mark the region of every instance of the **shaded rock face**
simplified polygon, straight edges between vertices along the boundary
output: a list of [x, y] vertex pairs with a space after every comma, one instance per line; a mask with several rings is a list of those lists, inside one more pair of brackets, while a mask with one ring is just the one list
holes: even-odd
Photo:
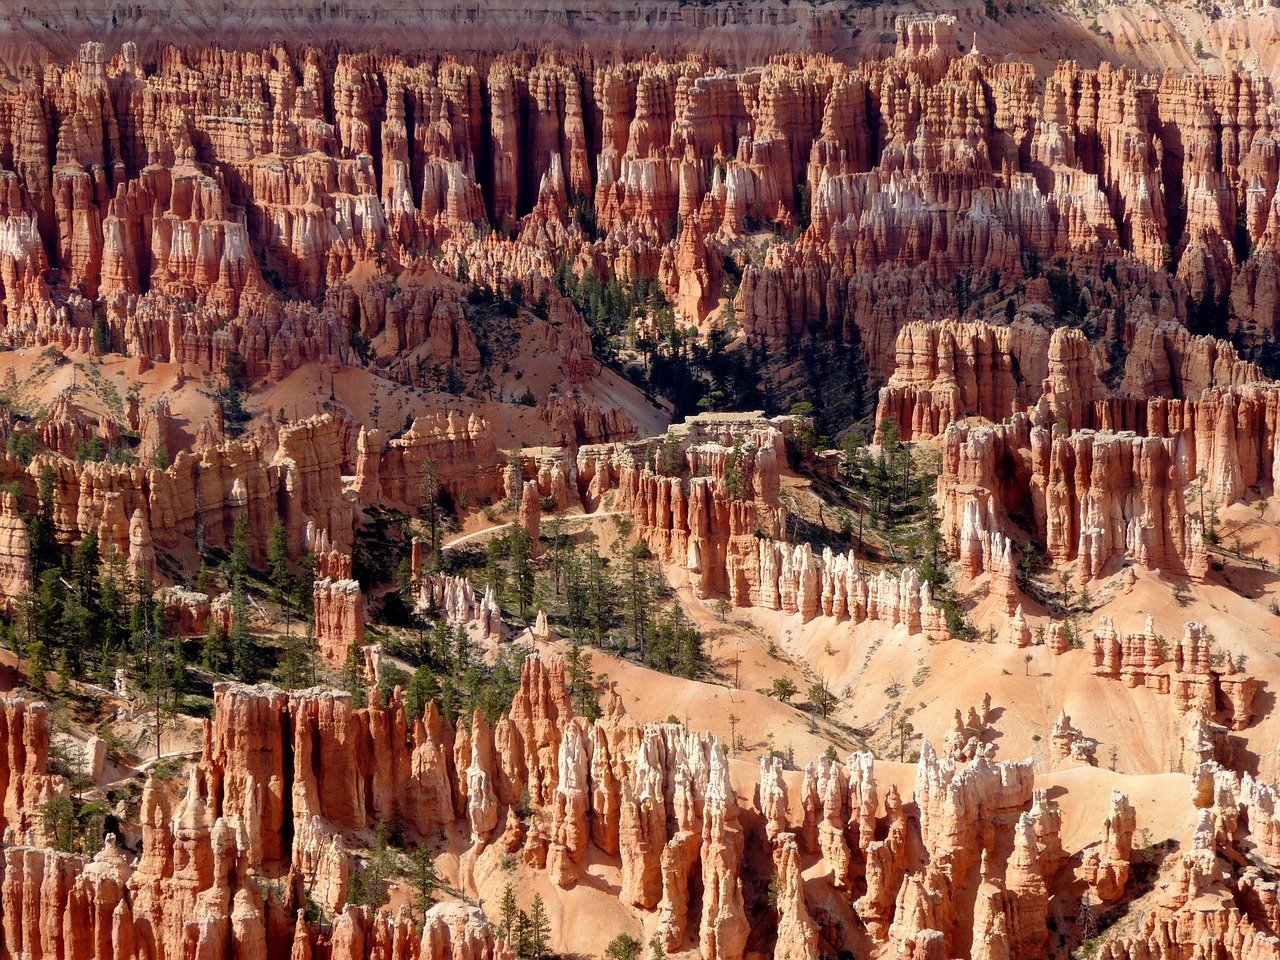
[[1003, 532], [1009, 512], [1029, 517], [1054, 564], [1078, 561], [1080, 574], [1085, 580], [1101, 575], [1114, 559], [1128, 559], [1144, 566], [1202, 577], [1207, 569], [1200, 522], [1188, 514], [1179, 445], [1174, 439], [1085, 430], [1064, 434], [1057, 425], [1043, 427], [1023, 413], [992, 427], [955, 424], [948, 428], [944, 438], [943, 469], [938, 482], [944, 541], [959, 553], [972, 516], [981, 521], [983, 532]]
[[[423, 463], [429, 460], [443, 489], [482, 501], [502, 495], [501, 458], [484, 418], [442, 414], [417, 419], [406, 433], [385, 445], [368, 437], [356, 444], [356, 476], [349, 493], [344, 483], [341, 427], [329, 414], [262, 430], [245, 438], [178, 453], [168, 466], [141, 467], [103, 462], [78, 463], [60, 455], [42, 454], [25, 467], [15, 459], [0, 454], [0, 475], [27, 497], [37, 497], [40, 472], [48, 465], [53, 471], [52, 517], [55, 537], [61, 543], [75, 543], [90, 533], [97, 535], [103, 555], [125, 557], [131, 578], [142, 575], [155, 584], [158, 577], [157, 554], [229, 546], [238, 516], [247, 516], [251, 563], [266, 566], [271, 530], [277, 519], [283, 524], [290, 558], [312, 551], [321, 563], [331, 553], [347, 556], [345, 569], [321, 569], [316, 597], [326, 616], [316, 630], [334, 650], [363, 639], [362, 600], [352, 590], [350, 559], [356, 504], [398, 504], [411, 508], [420, 504]], [[10, 603], [30, 582], [30, 542], [12, 491], [0, 493], [0, 593]], [[208, 615], [174, 603], [184, 628]]]
[[50, 736], [46, 704], [19, 695], [0, 698], [0, 801], [0, 836], [8, 836], [20, 840], [24, 838], [39, 839], [44, 831], [40, 813], [41, 805], [55, 796], [68, 794], [69, 788], [62, 778], [48, 774]]
[[[1078, 331], [1060, 327], [1052, 334], [1022, 323], [1007, 327], [945, 321], [907, 325], [898, 337], [898, 369], [880, 393], [879, 422], [893, 424], [907, 440], [942, 438], [943, 463], [937, 489], [944, 543], [969, 579], [989, 572], [991, 591], [1013, 615], [1019, 602], [1010, 553], [1011, 516], [1021, 516], [1056, 565], [1075, 562], [1084, 581], [1112, 571], [1120, 559], [1202, 580], [1209, 567], [1199, 512], [1236, 503], [1249, 492], [1273, 488], [1280, 459], [1280, 390], [1225, 342], [1190, 335], [1175, 324], [1140, 323], [1127, 329], [1132, 342], [1117, 395], [1102, 384], [1107, 352], [1090, 348]], [[1187, 500], [1193, 483], [1197, 500]]]
[[[284, 525], [291, 557], [313, 549], [351, 549], [354, 508], [344, 495], [339, 440], [335, 421], [327, 415], [281, 426], [276, 437], [266, 433], [209, 447], [199, 452], [183, 451], [165, 468], [95, 462], [80, 464], [61, 456], [41, 455], [25, 467], [11, 457], [0, 458], [0, 475], [18, 486], [24, 497], [37, 497], [39, 475], [47, 465], [53, 471], [52, 516], [55, 539], [63, 543], [75, 543], [91, 532], [97, 535], [103, 555], [126, 558], [130, 576], [157, 577], [156, 552], [229, 546], [237, 517], [247, 516], [251, 562], [265, 565], [270, 531], [277, 519]], [[14, 508], [12, 493], [0, 504], [0, 587], [11, 597], [30, 576], [30, 542], [8, 516]]]
[[1102, 349], [1090, 345], [1080, 332], [1066, 327], [1050, 331], [1022, 319], [1009, 326], [947, 320], [909, 323], [898, 333], [894, 371], [880, 392], [876, 423], [888, 420], [897, 425], [903, 440], [924, 440], [942, 434], [948, 424], [972, 415], [996, 422], [1035, 407], [1047, 422], [1061, 423], [1068, 432], [1083, 428], [1151, 434], [1167, 418], [1166, 408], [1150, 406], [1149, 397], [1173, 402], [1174, 423], [1179, 425], [1181, 408], [1172, 397], [1195, 399], [1211, 389], [1222, 391], [1266, 382], [1260, 368], [1241, 359], [1229, 342], [1194, 336], [1177, 323], [1137, 322], [1125, 327], [1126, 349], [1119, 379], [1105, 384], [1111, 362]]
[[320, 655], [331, 664], [339, 665], [346, 662], [350, 648], [363, 646], [365, 637], [364, 605], [363, 594], [357, 581], [349, 579], [331, 579], [327, 577], [314, 582], [313, 597], [315, 624], [315, 641]]

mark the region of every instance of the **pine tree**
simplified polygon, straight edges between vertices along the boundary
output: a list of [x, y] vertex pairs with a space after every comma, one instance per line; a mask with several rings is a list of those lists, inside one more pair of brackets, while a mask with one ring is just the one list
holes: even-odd
[[342, 680], [342, 688], [351, 695], [354, 707], [359, 708], [366, 706], [367, 700], [365, 685], [365, 669], [361, 648], [352, 643], [349, 650], [343, 669]]
[[299, 574], [292, 579], [292, 604], [302, 617], [310, 622], [314, 620], [314, 590], [313, 585], [316, 578], [317, 558], [313, 552], [307, 551], [298, 560]]
[[230, 649], [232, 673], [243, 682], [250, 683], [255, 682], [257, 678], [259, 651], [248, 626], [248, 601], [243, 586], [234, 586], [232, 592], [232, 619], [231, 628], [228, 638]]
[[353, 870], [349, 879], [346, 899], [348, 903], [369, 907], [375, 911], [389, 901], [388, 879], [393, 872], [394, 864], [394, 857], [387, 845], [385, 824], [379, 823], [376, 828], [376, 838], [374, 847], [364, 865]]
[[64, 658], [72, 676], [79, 680], [83, 675], [83, 662], [85, 651], [89, 648], [94, 631], [93, 617], [74, 595], [63, 604], [58, 626], [58, 636], [61, 647], [60, 662]]
[[825, 679], [821, 677], [809, 687], [807, 695], [809, 702], [821, 715], [825, 719], [838, 703], [837, 697], [831, 693]]
[[588, 553], [585, 575], [585, 586], [587, 597], [586, 617], [592, 642], [599, 646], [603, 646], [616, 618], [617, 604], [615, 588], [607, 568], [607, 561], [593, 550]]
[[546, 955], [549, 941], [549, 923], [543, 900], [540, 894], [535, 894], [529, 916], [528, 933], [529, 952], [533, 960], [540, 960]]
[[63, 650], [58, 656], [54, 692], [59, 697], [65, 697], [71, 690], [71, 669], [67, 651]]
[[98, 613], [99, 594], [98, 583], [98, 569], [101, 561], [97, 533], [90, 530], [76, 547], [72, 562], [72, 576], [77, 601], [93, 615]]
[[180, 638], [175, 636], [172, 641], [172, 648], [169, 671], [171, 680], [170, 686], [176, 708], [181, 697], [187, 690], [187, 659], [184, 647]]
[[439, 885], [439, 879], [431, 852], [426, 846], [418, 846], [410, 857], [409, 878], [413, 887], [413, 908], [422, 915], [424, 923], [427, 912], [434, 902], [436, 891]]
[[502, 937], [510, 943], [513, 938], [518, 911], [518, 906], [512, 883], [508, 882], [505, 886], [500, 904], [500, 922], [499, 927]]
[[509, 538], [510, 581], [520, 616], [524, 618], [533, 599], [536, 580], [531, 557], [532, 544], [529, 534], [520, 526], [514, 526]]
[[52, 659], [48, 647], [43, 640], [35, 640], [28, 644], [26, 650], [26, 656], [28, 660], [28, 676], [31, 683], [38, 689], [45, 689], [47, 673], [51, 671], [53, 667]]
[[242, 584], [248, 572], [250, 556], [249, 537], [250, 529], [248, 515], [242, 511], [236, 518], [233, 527], [229, 572], [233, 584]]
[[653, 601], [651, 586], [650, 553], [646, 544], [642, 540], [633, 545], [627, 553], [624, 579], [626, 588], [626, 613], [630, 626], [631, 640], [642, 662], [646, 655], [646, 646], [650, 632], [650, 614]]
[[743, 451], [745, 436], [740, 432], [734, 435], [731, 448], [726, 459], [723, 478], [728, 495], [731, 500], [745, 500], [751, 491], [746, 470], [743, 465], [745, 459]]
[[564, 615], [567, 622], [570, 635], [579, 641], [588, 639], [587, 619], [588, 597], [583, 563], [577, 551], [569, 550], [564, 557], [562, 570], [564, 605]]
[[438, 461], [431, 457], [425, 457], [421, 467], [421, 478], [419, 486], [422, 498], [421, 512], [425, 515], [429, 532], [429, 560], [432, 571], [438, 571], [442, 565], [440, 527], [440, 496], [442, 488], [438, 470]]
[[280, 684], [287, 689], [299, 689], [316, 685], [316, 648], [313, 632], [309, 623], [303, 631], [289, 634], [286, 638], [284, 651], [277, 669], [277, 677]]
[[226, 632], [220, 623], [211, 619], [203, 646], [202, 655], [202, 664], [205, 670], [216, 675], [223, 673], [226, 668], [227, 660], [229, 653]]
[[56, 473], [51, 463], [45, 463], [40, 472], [38, 480], [38, 510], [28, 518], [28, 535], [30, 546], [31, 570], [33, 579], [38, 577], [57, 561], [53, 524], [53, 496], [56, 479]]
[[104, 648], [117, 649], [122, 645], [126, 635], [125, 612], [126, 603], [122, 585], [126, 582], [125, 558], [117, 553], [103, 564], [99, 584], [97, 635]]
[[576, 713], [591, 721], [598, 719], [600, 714], [599, 694], [595, 686], [595, 676], [591, 666], [592, 656], [590, 652], [583, 649], [579, 643], [573, 642], [566, 656], [566, 670], [568, 685], [568, 691]]
[[528, 957], [532, 953], [530, 936], [531, 924], [531, 918], [525, 911], [519, 910], [516, 915], [514, 925], [514, 938], [513, 947], [518, 957]]
[[624, 933], [617, 936], [608, 944], [604, 954], [607, 960], [640, 960], [640, 955], [643, 948], [642, 942], [633, 936]]
[[56, 796], [40, 806], [40, 812], [42, 832], [49, 840], [51, 846], [57, 851], [67, 853], [73, 852], [76, 838], [76, 822], [74, 805], [69, 797]]
[[554, 514], [547, 523], [547, 536], [550, 548], [549, 555], [552, 571], [554, 590], [556, 596], [560, 596], [561, 588], [561, 576], [566, 549], [566, 540], [563, 517]]
[[271, 586], [271, 602], [278, 604], [282, 603], [288, 593], [289, 579], [287, 566], [288, 554], [287, 531], [281, 520], [277, 518], [271, 527], [268, 538], [268, 552], [267, 556]]
[[432, 700], [437, 698], [440, 693], [440, 685], [433, 673], [425, 664], [417, 668], [409, 682], [404, 694], [406, 714], [410, 721], [422, 718], [427, 704]]

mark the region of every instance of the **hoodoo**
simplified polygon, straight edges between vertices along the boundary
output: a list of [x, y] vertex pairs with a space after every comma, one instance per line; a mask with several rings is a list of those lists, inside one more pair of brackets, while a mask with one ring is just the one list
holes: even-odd
[[373, 3], [276, 10], [235, 0], [166, 10], [50, 2], [0, 11], [0, 183], [0, 960], [544, 960], [766, 960], [1280, 960], [1276, 635], [1280, 635], [1280, 182], [1275, 13], [1263, 5], [958, 6], [934, 10], [791, 2]]

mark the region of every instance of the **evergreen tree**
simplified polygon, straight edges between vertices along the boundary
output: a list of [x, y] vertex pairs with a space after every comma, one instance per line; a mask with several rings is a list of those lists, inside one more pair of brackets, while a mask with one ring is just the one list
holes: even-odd
[[507, 569], [511, 542], [509, 537], [498, 537], [491, 540], [488, 545], [484, 573], [484, 580], [487, 585], [493, 588], [496, 594], [501, 598], [509, 597]]
[[512, 883], [508, 882], [505, 886], [500, 903], [499, 912], [500, 919], [499, 926], [501, 936], [509, 942], [512, 942], [515, 931], [515, 925], [518, 913], [518, 906]]
[[228, 637], [231, 661], [231, 672], [243, 682], [250, 683], [257, 681], [259, 649], [249, 628], [248, 615], [248, 599], [242, 584], [232, 588], [232, 616], [231, 627]]
[[249, 569], [250, 554], [249, 537], [250, 530], [247, 512], [241, 512], [236, 518], [233, 527], [229, 572], [232, 583], [242, 585]]
[[617, 603], [615, 587], [609, 574], [606, 560], [593, 550], [588, 553], [585, 577], [587, 596], [587, 620], [592, 640], [597, 646], [603, 646], [617, 616]]
[[528, 927], [528, 951], [533, 960], [541, 960], [547, 953], [550, 933], [549, 922], [544, 903], [540, 894], [535, 894], [529, 916]]
[[367, 698], [365, 684], [365, 668], [361, 649], [353, 643], [348, 651], [348, 655], [344, 664], [342, 676], [342, 688], [351, 695], [354, 707], [361, 708], [367, 705]]
[[127, 579], [124, 557], [117, 554], [101, 565], [102, 571], [99, 582], [98, 611], [96, 632], [103, 648], [117, 650], [123, 643], [127, 634], [125, 619], [126, 599], [123, 589]]
[[313, 552], [307, 551], [298, 560], [299, 574], [293, 580], [292, 604], [302, 617], [310, 622], [314, 620], [314, 584], [317, 565], [317, 558]]
[[187, 676], [188, 663], [185, 649], [180, 637], [175, 636], [172, 641], [169, 670], [170, 678], [170, 688], [176, 710], [180, 703], [182, 695], [187, 692], [188, 687]]
[[438, 571], [442, 565], [440, 526], [440, 499], [442, 487], [438, 469], [438, 461], [431, 457], [425, 457], [421, 467], [421, 477], [419, 487], [422, 499], [421, 510], [428, 524], [429, 540], [429, 561], [432, 571]]
[[531, 926], [530, 917], [524, 910], [519, 910], [516, 915], [514, 923], [514, 938], [513, 947], [518, 957], [531, 957], [531, 949], [530, 932]]
[[650, 616], [653, 599], [651, 584], [650, 552], [644, 541], [639, 541], [627, 551], [624, 579], [626, 594], [626, 612], [630, 627], [631, 643], [636, 649], [641, 661], [645, 660], [646, 646], [650, 632]]
[[46, 675], [54, 668], [49, 648], [43, 640], [34, 640], [27, 646], [26, 655], [28, 662], [28, 673], [30, 681], [37, 689], [45, 689], [46, 681]]
[[71, 675], [76, 679], [83, 678], [84, 654], [91, 644], [94, 632], [93, 618], [89, 611], [73, 596], [62, 605], [58, 628], [58, 636], [61, 647], [60, 660], [60, 669], [64, 659]]
[[38, 476], [38, 507], [34, 514], [29, 517], [27, 522], [30, 547], [32, 578], [36, 578], [57, 562], [53, 533], [53, 497], [56, 480], [56, 473], [51, 463], [44, 463]]
[[72, 673], [67, 651], [63, 649], [58, 656], [54, 692], [60, 698], [67, 696], [71, 691]]
[[565, 619], [567, 623], [569, 635], [580, 641], [587, 639], [587, 594], [583, 563], [577, 551], [571, 549], [566, 551], [562, 564], [563, 606]]
[[40, 806], [41, 826], [44, 834], [49, 840], [51, 846], [59, 852], [72, 853], [75, 848], [77, 826], [74, 806], [70, 797], [56, 796]]
[[74, 552], [72, 563], [72, 577], [76, 600], [94, 616], [99, 612], [99, 595], [98, 572], [101, 559], [96, 531], [91, 531], [84, 536]]
[[271, 602], [278, 604], [282, 603], [289, 592], [289, 578], [287, 564], [288, 556], [287, 531], [281, 520], [277, 518], [270, 529], [268, 539], [268, 553], [267, 557], [271, 587]]
[[644, 662], [651, 667], [674, 675], [692, 679], [698, 677], [706, 668], [706, 660], [701, 634], [677, 604], [660, 620]]
[[579, 643], [573, 642], [566, 656], [566, 675], [568, 690], [575, 712], [590, 721], [598, 719], [601, 714], [598, 692], [595, 685], [595, 676], [591, 666], [592, 656], [590, 652], [583, 649]]
[[32, 633], [52, 648], [62, 647], [58, 634], [61, 615], [61, 604], [62, 592], [61, 579], [56, 569], [46, 568], [40, 576], [34, 599], [34, 606], [32, 610]]
[[226, 670], [229, 654], [229, 650], [226, 633], [221, 624], [212, 618], [209, 623], [208, 630], [203, 646], [202, 655], [202, 664], [205, 670], [216, 675], [222, 674]]
[[405, 691], [405, 704], [406, 714], [410, 721], [423, 717], [427, 704], [438, 697], [441, 689], [440, 685], [432, 671], [425, 664], [417, 668], [410, 680]]
[[740, 432], [734, 435], [731, 448], [726, 460], [723, 476], [728, 495], [731, 500], [742, 500], [747, 499], [750, 493], [750, 488], [743, 449], [745, 438], [744, 434]]
[[394, 857], [387, 844], [385, 824], [379, 823], [376, 829], [376, 838], [374, 847], [365, 863], [354, 868], [348, 880], [346, 902], [367, 907], [374, 911], [389, 902], [388, 880], [394, 869]]
[[828, 687], [825, 678], [820, 678], [809, 687], [807, 696], [810, 703], [821, 715], [825, 719], [838, 704], [838, 700]]
[[283, 653], [276, 672], [279, 683], [286, 689], [298, 689], [313, 686], [317, 683], [316, 668], [316, 646], [312, 629], [309, 623], [302, 631], [287, 635]]
[[517, 524], [509, 536], [509, 547], [510, 583], [520, 617], [525, 617], [533, 599], [536, 579], [531, 557], [532, 545], [529, 533]]
[[553, 515], [546, 524], [549, 547], [549, 557], [553, 579], [554, 593], [558, 597], [561, 591], [561, 576], [566, 549], [567, 538], [564, 529], [564, 519], [558, 515]]
[[431, 851], [423, 845], [416, 848], [411, 856], [408, 874], [413, 890], [413, 909], [420, 913], [424, 922], [427, 912], [434, 902], [436, 891], [439, 885], [439, 878]]
[[639, 960], [643, 945], [640, 940], [626, 933], [616, 936], [606, 947], [605, 954], [606, 960]]

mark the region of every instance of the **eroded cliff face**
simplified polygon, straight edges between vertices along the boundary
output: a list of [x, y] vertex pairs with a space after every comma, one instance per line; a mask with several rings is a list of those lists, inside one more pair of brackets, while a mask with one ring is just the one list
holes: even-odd
[[49, 734], [47, 708], [44, 703], [29, 697], [0, 697], [0, 797], [4, 805], [0, 809], [0, 833], [10, 842], [37, 841], [45, 834], [40, 815], [40, 807], [50, 798], [68, 793], [68, 786], [62, 778], [49, 774]]
[[[700, 321], [729, 296], [746, 335], [774, 339], [809, 333], [860, 349], [875, 379], [890, 373], [896, 333], [906, 322], [950, 309], [979, 314], [1009, 298], [1031, 313], [1064, 306], [1056, 275], [1076, 274], [1070, 310], [1129, 304], [1129, 317], [1185, 318], [1224, 296], [1231, 319], [1252, 334], [1270, 335], [1278, 321], [1270, 83], [1247, 75], [1157, 78], [1066, 63], [1038, 84], [1033, 67], [958, 52], [955, 19], [902, 17], [895, 56], [851, 67], [820, 55], [778, 57], [733, 74], [701, 57], [626, 62], [554, 50], [466, 60], [271, 47], [251, 52], [169, 48], [144, 65], [130, 43], [115, 52], [89, 42], [71, 62], [21, 68], [0, 100], [9, 151], [3, 155], [3, 337], [15, 344], [55, 343], [74, 350], [114, 349], [217, 373], [238, 357], [249, 376], [279, 378], [302, 363], [362, 363], [353, 346], [363, 337], [378, 351], [375, 366], [403, 382], [421, 385], [424, 360], [476, 376], [485, 356], [450, 276], [539, 303], [535, 325], [571, 383], [595, 375], [588, 330], [552, 280], [561, 261], [623, 282], [655, 281], [685, 322]], [[748, 234], [797, 229], [798, 237], [773, 243], [763, 261], [736, 252]], [[745, 265], [737, 291], [725, 255]]]
[[[1129, 325], [1122, 369], [1101, 341], [1091, 346], [1079, 331], [1061, 327], [1051, 334], [1037, 326], [1020, 323], [1007, 327], [946, 321], [908, 325], [898, 338], [897, 369], [879, 395], [878, 424], [893, 424], [906, 441], [941, 439], [942, 465], [937, 491], [943, 539], [969, 578], [1007, 566], [993, 540], [1022, 535], [1009, 517], [1016, 516], [1056, 565], [1075, 562], [1083, 580], [1103, 575], [1119, 558], [1203, 580], [1209, 566], [1203, 536], [1207, 513], [1236, 503], [1252, 492], [1266, 495], [1273, 490], [1280, 460], [1280, 397], [1275, 384], [1225, 342], [1191, 335], [1171, 323]], [[1109, 363], [1120, 378], [1104, 385]]]
[[[265, 567], [272, 525], [281, 522], [290, 559], [311, 552], [317, 559], [317, 636], [325, 650], [340, 662], [348, 644], [363, 637], [362, 598], [351, 574], [351, 552], [358, 512], [364, 506], [388, 506], [414, 511], [423, 501], [423, 464], [428, 463], [442, 490], [480, 505], [502, 498], [504, 463], [485, 418], [451, 412], [417, 419], [401, 436], [385, 442], [380, 431], [360, 429], [348, 459], [343, 453], [344, 422], [330, 414], [255, 430], [245, 437], [179, 452], [168, 466], [79, 461], [55, 450], [40, 453], [25, 466], [11, 455], [0, 454], [0, 476], [15, 487], [0, 494], [0, 592], [8, 603], [31, 584], [31, 542], [17, 503], [40, 503], [41, 475], [51, 475], [50, 514], [55, 541], [74, 545], [93, 532], [104, 557], [124, 557], [131, 578], [143, 573], [154, 586], [162, 585], [156, 553], [171, 555], [189, 566], [203, 550], [230, 546], [237, 518], [247, 517], [250, 562]], [[173, 598], [174, 616], [188, 633], [209, 615], [208, 600]], [[85, 429], [85, 417], [43, 424], [46, 437], [58, 430], [74, 436]]]
[[[91, 861], [29, 844], [6, 845], [1, 889], [6, 956], [131, 957], [325, 955], [351, 960], [384, 956], [504, 959], [511, 951], [480, 911], [455, 901], [430, 908], [420, 932], [410, 918], [345, 904], [345, 881], [356, 864], [349, 840], [396, 818], [412, 843], [443, 834], [456, 838], [469, 862], [494, 845], [550, 884], [572, 889], [586, 860], [617, 865], [621, 900], [672, 951], [696, 946], [702, 957], [742, 958], [754, 941], [784, 956], [808, 957], [816, 950], [881, 949], [941, 956], [1043, 956], [1048, 914], [1073, 915], [1080, 896], [1108, 904], [1130, 896], [1136, 810], [1116, 792], [1095, 844], [1064, 852], [1059, 804], [1034, 787], [1032, 762], [996, 762], [983, 750], [963, 760], [941, 758], [924, 742], [911, 797], [877, 781], [877, 765], [869, 754], [815, 761], [795, 780], [774, 757], [762, 760], [754, 798], [735, 789], [729, 761], [718, 742], [672, 724], [640, 725], [624, 712], [615, 690], [605, 690], [604, 715], [593, 723], [574, 716], [561, 661], [527, 660], [511, 710], [491, 725], [478, 714], [453, 729], [430, 703], [421, 717], [407, 717], [401, 697], [355, 710], [346, 693], [219, 684], [201, 758], [179, 798], [149, 779], [138, 810], [142, 836], [136, 858], [111, 839]], [[1273, 956], [1270, 909], [1208, 910], [1198, 898], [1211, 888], [1266, 906], [1275, 896], [1255, 872], [1239, 877], [1222, 865], [1245, 843], [1268, 864], [1276, 853], [1272, 788], [1209, 762], [1196, 767], [1189, 790], [1202, 818], [1193, 848], [1175, 854], [1160, 875], [1162, 894], [1140, 932], [1106, 937], [1107, 956], [1126, 956], [1155, 939], [1179, 957], [1204, 940], [1203, 922], [1257, 948], [1230, 956]], [[763, 883], [752, 847], [772, 852], [778, 910], [759, 917], [748, 911], [744, 888]], [[47, 736], [37, 724], [5, 756], [47, 749]], [[308, 899], [334, 919], [317, 924], [301, 908]], [[849, 914], [845, 925], [814, 921], [834, 909]], [[7, 701], [5, 716], [40, 709]], [[521, 803], [534, 815], [524, 830]]]
[[[1005, 327], [984, 322], [962, 323], [948, 320], [910, 323], [898, 335], [894, 371], [878, 396], [877, 425], [886, 419], [898, 426], [901, 440], [927, 440], [942, 434], [948, 424], [972, 416], [996, 422], [1033, 409], [1044, 422], [1060, 424], [1064, 429], [1131, 430], [1143, 435], [1163, 435], [1168, 428], [1166, 408], [1149, 400], [1194, 401], [1209, 392], [1266, 384], [1266, 378], [1258, 367], [1240, 358], [1235, 348], [1225, 341], [1191, 335], [1180, 324], [1140, 322], [1124, 326], [1120, 343], [1090, 342], [1080, 330], [1062, 327], [1052, 331], [1023, 319]], [[1108, 350], [1120, 350], [1123, 364], [1115, 371]], [[1173, 406], [1174, 429], [1178, 429], [1180, 405]]]
[[[244, 439], [228, 441], [198, 451], [184, 450], [166, 467], [97, 462], [81, 463], [62, 455], [39, 454], [26, 466], [11, 456], [0, 457], [0, 473], [19, 490], [24, 503], [40, 503], [40, 474], [52, 473], [50, 509], [54, 538], [61, 543], [75, 543], [91, 532], [97, 535], [104, 556], [116, 551], [131, 562], [131, 574], [142, 568], [154, 576], [155, 550], [179, 551], [194, 545], [197, 550], [229, 545], [237, 516], [248, 516], [251, 559], [258, 564], [267, 556], [269, 530], [278, 518], [284, 525], [291, 557], [316, 548], [326, 536], [330, 545], [349, 551], [353, 530], [353, 507], [343, 494], [340, 448], [335, 420], [327, 415], [283, 426], [277, 431], [259, 431]], [[8, 541], [14, 585], [23, 569], [22, 552], [30, 549], [29, 541], [15, 529]]]
[[[891, 421], [910, 424], [911, 435], [918, 439], [936, 432], [942, 435], [942, 466], [937, 495], [944, 539], [963, 561], [967, 543], [995, 534], [1014, 534], [1010, 513], [1030, 520], [1032, 535], [1056, 564], [1077, 561], [1082, 578], [1100, 576], [1119, 558], [1201, 579], [1208, 570], [1202, 510], [1221, 509], [1242, 499], [1249, 491], [1271, 491], [1276, 478], [1280, 437], [1280, 393], [1249, 366], [1232, 359], [1224, 363], [1183, 363], [1187, 384], [1204, 384], [1181, 400], [1155, 396], [1085, 399], [1072, 389], [1050, 392], [1051, 377], [1044, 379], [1045, 391], [1021, 411], [987, 406], [1003, 423], [965, 422], [956, 408], [956, 380], [944, 374], [928, 386], [903, 388], [892, 383], [882, 391], [881, 409]], [[965, 567], [970, 577], [991, 566], [977, 559]], [[1213, 353], [1213, 342], [1192, 341], [1199, 354]]]
[[[781, 488], [790, 418], [711, 414], [647, 441], [624, 403], [601, 400], [592, 331], [564, 292], [576, 274], [655, 284], [682, 325], [733, 320], [753, 345], [840, 344], [887, 383], [878, 410], [908, 441], [940, 440], [942, 539], [966, 582], [983, 577], [1016, 645], [1031, 643], [1015, 573], [1019, 517], [1057, 565], [1074, 563], [1085, 581], [1122, 559], [1201, 579], [1208, 563], [1188, 484], [1218, 506], [1274, 484], [1280, 465], [1280, 393], [1223, 341], [1190, 336], [1177, 320], [1232, 317], [1247, 336], [1274, 333], [1276, 171], [1270, 85], [1249, 75], [1181, 80], [1062, 65], [1039, 92], [1032, 68], [958, 53], [956, 23], [944, 18], [903, 17], [895, 56], [852, 68], [822, 56], [787, 56], [731, 73], [709, 57], [654, 56], [623, 62], [560, 50], [460, 59], [312, 49], [168, 49], [150, 61], [88, 43], [73, 61], [18, 68], [0, 93], [0, 341], [90, 354], [110, 350], [201, 372], [275, 382], [302, 368], [364, 367], [413, 391], [439, 388], [442, 368], [473, 391], [502, 364], [480, 305], [514, 311], [525, 350], [551, 359], [558, 385], [526, 415], [559, 448], [503, 455], [496, 430], [480, 413], [420, 415], [394, 436], [342, 414], [260, 426], [240, 440], [185, 439], [167, 401], [128, 411], [144, 465], [75, 462], [82, 445], [119, 440], [121, 424], [95, 422], [65, 392], [35, 428], [35, 459], [0, 458], [0, 593], [12, 600], [29, 584], [31, 543], [20, 512], [51, 474], [48, 514], [62, 546], [91, 534], [136, 577], [161, 578], [167, 557], [226, 545], [242, 516], [259, 566], [278, 519], [291, 557], [315, 553], [315, 641], [332, 666], [364, 642], [364, 594], [352, 575], [352, 543], [362, 507], [420, 508], [426, 475], [475, 506], [505, 498], [536, 545], [546, 503], [626, 516], [654, 555], [707, 599], [948, 641], [948, 621], [917, 572], [789, 541]], [[141, 841], [109, 844], [91, 862], [41, 847], [39, 806], [64, 787], [49, 775], [43, 708], [16, 698], [0, 709], [4, 932], [0, 958], [510, 958], [511, 948], [475, 909], [442, 903], [423, 920], [347, 904], [348, 883], [378, 824], [402, 823], [411, 843], [448, 841], [462, 891], [479, 898], [480, 858], [516, 857], [536, 882], [567, 891], [616, 870], [618, 902], [664, 949], [719, 960], [835, 953], [1032, 960], [1049, 950], [1048, 921], [1133, 897], [1135, 806], [1116, 793], [1087, 846], [1064, 851], [1058, 802], [1035, 787], [1032, 763], [995, 760], [989, 706], [958, 719], [940, 755], [924, 743], [910, 796], [866, 754], [816, 760], [796, 777], [767, 757], [754, 784], [714, 737], [630, 718], [609, 689], [600, 720], [575, 716], [561, 663], [530, 658], [509, 714], [447, 722], [434, 705], [411, 717], [400, 692], [358, 710], [347, 693], [218, 684], [199, 762], [178, 791], [150, 779], [137, 812]], [[1219, 943], [1230, 957], [1276, 957], [1274, 790], [1228, 769], [1232, 731], [1253, 722], [1259, 683], [1215, 655], [1198, 623], [1170, 647], [1149, 627], [1124, 635], [1106, 621], [1092, 639], [1093, 674], [1167, 697], [1203, 826], [1166, 866], [1137, 927], [1104, 938], [1103, 957], [1192, 960]], [[420, 578], [418, 599], [492, 645], [509, 638], [495, 591], [440, 572]], [[225, 599], [169, 588], [164, 605], [184, 633], [231, 614]], [[1097, 747], [1063, 714], [1052, 735], [1056, 760], [1088, 765]], [[1109, 346], [1047, 319], [1108, 319]], [[1006, 314], [1013, 323], [920, 321], [951, 307], [966, 317]], [[761, 908], [773, 869], [777, 903]], [[541, 614], [531, 636], [551, 639]]]

